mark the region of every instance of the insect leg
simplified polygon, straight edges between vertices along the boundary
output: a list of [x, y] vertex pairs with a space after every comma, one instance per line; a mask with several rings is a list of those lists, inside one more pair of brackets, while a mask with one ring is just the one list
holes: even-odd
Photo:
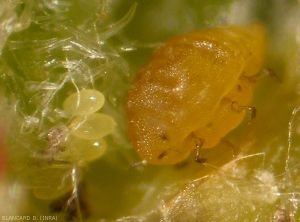
[[266, 75], [277, 80], [278, 82], [282, 82], [282, 81], [273, 69], [269, 68], [265, 68], [262, 70], [257, 74], [252, 76], [248, 76], [242, 75], [243, 78], [247, 79], [247, 81], [254, 83], [256, 83], [259, 78], [261, 78], [261, 77]]
[[250, 112], [251, 120], [255, 119], [256, 117], [257, 111], [255, 107], [253, 106], [240, 106], [240, 108], [249, 112]]
[[263, 75], [267, 75], [271, 77], [271, 78], [275, 78], [278, 82], [282, 82], [282, 81], [274, 70], [270, 68], [266, 68], [264, 69], [260, 72], [262, 76]]
[[131, 167], [138, 169], [141, 169], [147, 165], [148, 165], [148, 162], [145, 160], [141, 160], [143, 161], [136, 162], [132, 164], [131, 163]]
[[239, 102], [233, 101], [232, 100], [231, 107], [232, 109], [237, 112], [246, 111], [250, 113], [250, 122], [256, 118], [257, 111], [255, 107], [253, 106], [242, 106], [237, 103]]
[[239, 147], [238, 147], [228, 140], [223, 138], [219, 141], [226, 146], [231, 149], [233, 156], [237, 157], [236, 156], [240, 153], [240, 151]]
[[194, 133], [192, 134], [195, 144], [195, 153], [196, 151], [195, 157], [195, 161], [199, 163], [203, 163], [206, 162], [207, 159], [201, 157], [201, 150], [203, 146], [204, 142], [204, 139], [197, 137]]

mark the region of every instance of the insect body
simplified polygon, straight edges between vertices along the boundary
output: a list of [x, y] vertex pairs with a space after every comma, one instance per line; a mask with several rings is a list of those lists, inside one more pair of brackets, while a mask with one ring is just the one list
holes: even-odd
[[127, 110], [129, 130], [129, 135], [134, 147], [142, 159], [154, 164], [174, 164], [186, 159], [194, 148], [201, 144], [201, 148], [210, 148], [218, 144], [220, 140], [230, 131], [238, 126], [244, 117], [245, 113], [240, 107], [250, 105], [254, 83], [253, 79], [259, 72], [263, 66], [266, 48], [265, 31], [262, 26], [254, 24], [244, 27], [234, 26], [220, 27], [183, 35], [169, 40], [155, 52], [150, 62], [143, 67], [138, 74], [129, 93], [127, 103]]

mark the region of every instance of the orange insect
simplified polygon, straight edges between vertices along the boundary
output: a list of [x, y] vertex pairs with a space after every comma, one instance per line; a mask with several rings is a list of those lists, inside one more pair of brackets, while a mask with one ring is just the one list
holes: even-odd
[[149, 63], [144, 66], [137, 75], [128, 96], [127, 107], [129, 134], [132, 144], [142, 159], [152, 164], [175, 164], [186, 159], [195, 148], [211, 148], [218, 144], [225, 135], [240, 124], [244, 117], [245, 111], [242, 107], [249, 106], [252, 97], [254, 84], [253, 80], [263, 67], [266, 49], [266, 35], [265, 30], [259, 23], [246, 26], [228, 26], [213, 28], [176, 37], [168, 41], [161, 47], [155, 51]]

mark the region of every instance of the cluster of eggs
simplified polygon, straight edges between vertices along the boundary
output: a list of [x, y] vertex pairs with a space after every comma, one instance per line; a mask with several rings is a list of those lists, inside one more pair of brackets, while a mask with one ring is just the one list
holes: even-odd
[[113, 118], [109, 115], [97, 112], [103, 107], [105, 100], [104, 94], [94, 89], [83, 89], [80, 91], [72, 94], [66, 98], [63, 104], [63, 109], [67, 114], [71, 116], [72, 120], [68, 127], [69, 133], [68, 137], [66, 141], [65, 148], [56, 155], [56, 159], [65, 161], [74, 162], [84, 161], [87, 162], [97, 159], [105, 153], [107, 145], [104, 137], [111, 133], [115, 129], [116, 124]]

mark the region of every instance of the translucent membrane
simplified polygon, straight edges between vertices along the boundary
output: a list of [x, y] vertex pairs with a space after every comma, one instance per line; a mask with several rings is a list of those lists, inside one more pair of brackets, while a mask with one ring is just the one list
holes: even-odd
[[114, 120], [111, 116], [105, 114], [99, 113], [95, 113], [88, 116], [80, 116], [74, 119], [70, 126], [71, 132], [71, 134], [77, 137], [82, 139], [93, 140], [99, 139], [111, 133], [115, 127], [116, 125], [115, 121]]
[[105, 152], [107, 148], [107, 145], [105, 140], [104, 139], [94, 140], [90, 140], [80, 139], [76, 137], [73, 136], [68, 139], [66, 146], [66, 149], [58, 154], [56, 158], [58, 160], [66, 161], [75, 163], [78, 162], [84, 162], [82, 161], [89, 162], [95, 160], [101, 157]]
[[105, 100], [105, 99], [104, 95], [100, 92], [96, 90], [92, 89], [83, 89], [78, 93], [74, 93], [67, 97], [63, 104], [63, 110], [67, 113], [71, 114], [72, 115], [88, 115], [93, 113], [97, 111], [103, 107]]

